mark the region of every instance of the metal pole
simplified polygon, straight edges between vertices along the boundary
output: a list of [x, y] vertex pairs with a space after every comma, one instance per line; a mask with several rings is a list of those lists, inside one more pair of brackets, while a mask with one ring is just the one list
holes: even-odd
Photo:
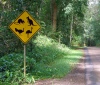
[[24, 78], [26, 75], [26, 45], [24, 43]]

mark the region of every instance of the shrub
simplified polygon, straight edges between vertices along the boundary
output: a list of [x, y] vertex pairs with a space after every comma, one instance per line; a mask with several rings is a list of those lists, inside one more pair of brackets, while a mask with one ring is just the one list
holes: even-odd
[[[63, 44], [60, 44], [55, 41], [52, 39], [45, 36], [37, 36], [36, 40], [33, 41], [34, 45], [35, 43], [35, 47], [34, 51], [35, 49], [35, 54], [34, 58], [35, 58], [37, 62], [41, 62], [47, 64], [48, 64], [53, 61], [57, 58], [62, 57], [62, 55], [68, 51], [70, 49], [68, 48]], [[65, 49], [66, 47], [66, 51]]]
[[[32, 75], [31, 77], [29, 73], [27, 73], [26, 79], [25, 77], [24, 79], [23, 70], [23, 55], [21, 54], [17, 54], [13, 53], [2, 57], [1, 59], [0, 57], [0, 81], [4, 82], [17, 83], [24, 83], [25, 82], [30, 83], [34, 81]], [[26, 67], [27, 71], [28, 72], [29, 72], [32, 67], [32, 63], [34, 66], [35, 62], [32, 62], [36, 60], [32, 59], [28, 58], [30, 57], [26, 57], [27, 61], [27, 69]]]

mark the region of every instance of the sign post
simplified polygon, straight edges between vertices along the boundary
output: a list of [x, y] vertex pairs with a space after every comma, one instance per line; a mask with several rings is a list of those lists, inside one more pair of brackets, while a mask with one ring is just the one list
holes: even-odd
[[26, 45], [24, 43], [24, 78], [26, 75]]
[[40, 26], [32, 16], [26, 11], [24, 11], [14, 22], [13, 21], [9, 27], [12, 31], [24, 44], [24, 78], [26, 75], [26, 44], [33, 36], [40, 28]]

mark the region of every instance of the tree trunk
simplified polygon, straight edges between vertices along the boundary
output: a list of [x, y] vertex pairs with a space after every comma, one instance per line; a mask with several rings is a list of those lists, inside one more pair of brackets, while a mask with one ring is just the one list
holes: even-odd
[[56, 31], [57, 19], [57, 5], [55, 1], [56, 0], [52, 0], [52, 4], [53, 14], [52, 19], [53, 17], [52, 26], [53, 26], [52, 31], [55, 32]]
[[71, 18], [70, 30], [70, 47], [72, 43], [72, 35], [73, 23], [73, 12]]

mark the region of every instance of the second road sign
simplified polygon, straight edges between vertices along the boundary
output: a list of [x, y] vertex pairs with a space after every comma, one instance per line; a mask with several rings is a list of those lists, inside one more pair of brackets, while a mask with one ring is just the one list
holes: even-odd
[[10, 29], [19, 37], [21, 41], [25, 44], [29, 41], [36, 32], [40, 29], [40, 25], [36, 22], [34, 18], [32, 18], [32, 16], [26, 11], [24, 11], [14, 22], [10, 25]]

